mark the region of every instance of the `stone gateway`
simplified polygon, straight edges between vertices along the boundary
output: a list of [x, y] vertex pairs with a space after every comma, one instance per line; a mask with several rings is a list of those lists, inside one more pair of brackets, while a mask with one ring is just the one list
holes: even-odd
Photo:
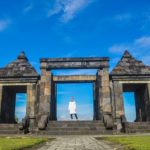
[[[121, 59], [113, 70], [109, 74], [109, 58], [105, 57], [73, 58], [44, 58], [40, 59], [40, 63], [41, 75], [38, 74], [34, 68], [29, 62], [23, 51], [16, 60], [10, 63], [5, 67], [0, 69], [0, 133], [20, 133], [19, 128], [20, 124], [17, 124], [15, 120], [15, 109], [16, 93], [27, 93], [26, 119], [28, 117], [28, 122], [29, 132], [33, 133], [52, 134], [86, 134], [109, 133], [113, 133], [114, 131], [125, 132], [146, 132], [150, 131], [150, 67], [145, 65], [140, 61], [136, 60], [128, 51], [125, 51]], [[86, 82], [93, 83], [94, 97], [94, 112], [93, 121], [80, 121], [76, 122], [62, 121], [57, 121], [56, 99], [57, 91], [56, 85], [59, 83], [71, 83], [74, 82], [76, 83], [81, 82]], [[127, 122], [124, 109], [123, 92], [135, 92], [136, 120], [132, 123]], [[82, 75], [54, 76], [52, 72], [53, 69], [97, 69], [97, 75]], [[79, 129], [73, 130], [75, 127]]]

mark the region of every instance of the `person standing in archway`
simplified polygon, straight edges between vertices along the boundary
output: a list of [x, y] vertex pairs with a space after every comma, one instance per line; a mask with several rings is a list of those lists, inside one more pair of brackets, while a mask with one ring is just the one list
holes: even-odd
[[75, 117], [77, 121], [78, 119], [78, 117], [76, 111], [76, 103], [74, 99], [74, 97], [71, 97], [68, 108], [70, 115], [71, 119], [73, 119], [73, 114]]

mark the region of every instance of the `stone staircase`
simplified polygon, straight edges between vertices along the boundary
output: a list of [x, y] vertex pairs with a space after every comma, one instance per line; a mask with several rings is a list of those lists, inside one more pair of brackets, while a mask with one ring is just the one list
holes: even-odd
[[42, 135], [89, 135], [94, 134], [92, 135], [101, 134], [113, 134], [113, 130], [106, 130], [102, 121], [50, 121], [47, 126], [46, 130], [41, 130], [36, 132], [37, 134]]
[[125, 124], [125, 132], [128, 133], [150, 133], [150, 122], [137, 122], [129, 123], [129, 122]]
[[0, 124], [0, 134], [20, 134], [21, 133], [19, 129], [19, 124]]

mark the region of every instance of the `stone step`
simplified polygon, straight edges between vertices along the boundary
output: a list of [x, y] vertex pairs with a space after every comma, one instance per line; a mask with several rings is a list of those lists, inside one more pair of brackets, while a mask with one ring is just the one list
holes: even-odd
[[19, 124], [0, 124], [0, 128], [15, 128], [19, 127]]
[[132, 123], [127, 123], [125, 124], [126, 128], [126, 132], [129, 133], [150, 133], [150, 122], [136, 122]]
[[142, 126], [138, 127], [127, 127], [127, 128], [132, 130], [133, 129], [138, 129], [136, 130], [140, 129], [138, 130], [143, 129], [150, 129], [150, 126], [146, 127], [142, 127], [144, 126], [140, 127]]
[[102, 121], [49, 121], [48, 125], [47, 126], [46, 130], [38, 131], [37, 130], [36, 134], [40, 134], [45, 135], [43, 134], [50, 135], [80, 135], [97, 134], [112, 134], [113, 132], [113, 130], [106, 130], [104, 125]]
[[65, 123], [72, 124], [77, 124], [75, 123], [80, 124], [98, 124], [96, 123], [100, 124], [98, 123], [102, 124], [100, 123], [104, 124], [103, 123], [102, 121], [48, 121], [52, 124], [61, 124]]
[[149, 130], [145, 129], [139, 130], [134, 129], [132, 130], [126, 130], [126, 133], [150, 133], [150, 128]]
[[0, 130], [6, 130], [4, 129], [9, 130], [15, 130], [19, 129], [19, 125], [17, 124], [0, 124]]
[[49, 122], [47, 126], [50, 127], [63, 127], [61, 126], [66, 127], [64, 126], [71, 127], [81, 126], [86, 127], [97, 127], [102, 126], [103, 128], [104, 124], [101, 122], [94, 122], [90, 121], [92, 122], [87, 121], [89, 122], [85, 121], [68, 121], [64, 122], [63, 120], [63, 122], [59, 121], [57, 122]]
[[19, 134], [22, 133], [18, 130], [2, 130], [1, 129], [0, 134]]
[[103, 125], [82, 125], [74, 124], [70, 124], [56, 125], [52, 125], [49, 124], [48, 123], [47, 128], [60, 127], [58, 128], [69, 127], [67, 128], [71, 127], [74, 128], [79, 127], [84, 128], [82, 127], [87, 128], [93, 128], [94, 127], [99, 128], [99, 127], [103, 128], [105, 126]]
[[106, 129], [104, 128], [69, 128], [65, 127], [67, 128], [48, 128], [45, 130], [50, 131], [69, 131], [67, 130], [72, 131], [80, 131], [84, 130], [89, 131], [98, 131], [102, 130], [101, 131]]
[[150, 122], [129, 122], [125, 124], [130, 125], [134, 125], [132, 126], [139, 125], [150, 125]]
[[89, 121], [83, 120], [77, 120], [71, 121], [73, 120], [67, 121], [69, 120], [63, 121], [51, 121], [51, 120], [48, 122], [55, 123], [104, 123], [102, 121], [98, 120], [93, 120]]
[[71, 131], [67, 130], [69, 131], [44, 131], [32, 132], [37, 134], [40, 135], [88, 135], [93, 134], [91, 135], [105, 134], [113, 134], [113, 131], [111, 130], [103, 130], [99, 131], [101, 130], [97, 131], [93, 131], [89, 130], [90, 131], [85, 130], [79, 131]]
[[0, 124], [0, 134], [17, 134], [21, 133], [19, 129], [19, 124]]

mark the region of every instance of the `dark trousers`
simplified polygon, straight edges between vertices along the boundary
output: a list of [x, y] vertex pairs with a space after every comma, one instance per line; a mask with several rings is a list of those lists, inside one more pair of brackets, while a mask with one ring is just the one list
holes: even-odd
[[75, 114], [70, 114], [71, 118], [72, 119], [73, 119], [73, 115], [74, 115], [77, 120], [78, 118], [78, 117], [76, 113]]

